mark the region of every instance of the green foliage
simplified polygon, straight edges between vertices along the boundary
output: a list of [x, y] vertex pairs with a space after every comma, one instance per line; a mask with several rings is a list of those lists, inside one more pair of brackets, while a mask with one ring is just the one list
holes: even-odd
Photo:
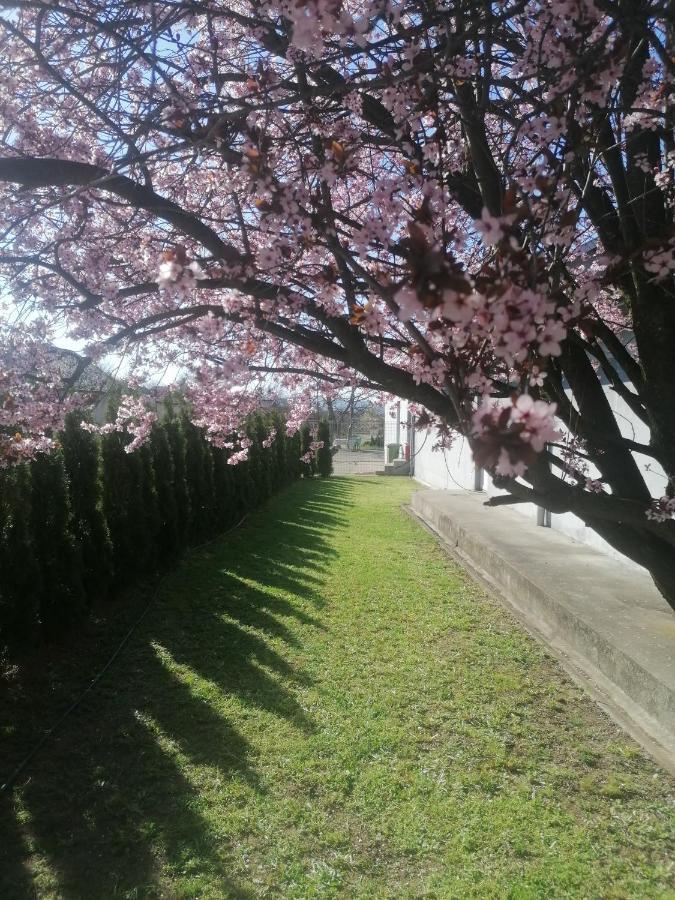
[[159, 539], [161, 527], [161, 522], [152, 449], [149, 444], [145, 444], [137, 451], [129, 456], [138, 458], [139, 467], [140, 487], [139, 492], [142, 499], [142, 517], [145, 540], [144, 546], [145, 554], [143, 562], [143, 569], [145, 573], [151, 574], [157, 569], [159, 556]]
[[69, 492], [72, 514], [72, 531], [79, 545], [82, 559], [82, 573], [84, 589], [89, 600], [106, 597], [113, 582], [113, 547], [103, 507], [104, 493], [100, 438], [82, 429], [80, 418], [72, 413], [67, 419], [65, 428], [61, 435], [64, 463], [69, 483]]
[[[189, 532], [191, 517], [190, 494], [187, 481], [186, 442], [185, 433], [182, 423], [179, 419], [171, 418], [163, 427], [166, 432], [173, 466], [173, 495], [176, 507], [176, 521], [178, 545], [184, 548], [188, 543]], [[160, 480], [165, 482], [165, 478], [161, 476]]]
[[143, 520], [142, 497], [139, 493], [140, 481], [140, 470], [137, 457], [132, 457], [125, 452], [125, 439], [118, 433], [113, 432], [104, 436], [102, 443], [104, 478], [104, 509], [114, 550], [115, 585], [121, 587], [133, 582], [142, 572], [142, 563], [146, 553]]
[[260, 505], [268, 499], [272, 491], [273, 472], [272, 468], [273, 460], [272, 454], [268, 453], [263, 445], [272, 426], [271, 423], [266, 424], [264, 418], [259, 414], [252, 416], [248, 424], [247, 435], [252, 442], [249, 450], [248, 465], [251, 482], [252, 498], [252, 506]]
[[36, 643], [40, 634], [40, 618], [39, 601], [42, 585], [42, 575], [35, 553], [31, 525], [31, 508], [32, 480], [29, 466], [22, 465], [2, 473], [0, 480], [0, 650], [7, 645], [26, 647]]
[[272, 467], [273, 477], [273, 486], [274, 490], [278, 490], [291, 479], [289, 477], [288, 441], [285, 431], [285, 426], [280, 416], [274, 415], [271, 420], [271, 424], [276, 433], [274, 441], [272, 445], [273, 463]]
[[286, 439], [287, 482], [292, 482], [298, 479], [303, 473], [306, 467], [301, 461], [302, 449], [302, 435], [301, 431], [297, 431], [296, 433]]
[[[148, 443], [132, 453], [125, 452], [129, 438], [115, 431], [100, 438], [82, 429], [79, 418], [71, 415], [60, 438], [62, 451], [0, 473], [0, 654], [33, 646], [43, 638], [53, 637], [80, 623], [92, 603], [149, 577], [177, 559], [186, 547], [203, 542], [237, 524], [247, 512], [265, 502], [276, 490], [301, 476], [301, 437], [287, 438], [281, 417], [269, 412], [251, 416], [246, 429], [252, 442], [248, 460], [235, 466], [228, 465], [230, 451], [212, 446], [188, 419], [181, 401], [171, 401], [168, 421], [154, 428]], [[112, 403], [107, 415], [114, 420], [116, 407]], [[268, 440], [273, 428], [277, 432], [273, 441]]]
[[186, 438], [186, 476], [190, 499], [190, 518], [189, 537], [191, 542], [198, 542], [206, 539], [212, 534], [215, 515], [213, 468], [213, 459], [208, 445], [199, 429], [186, 419], [182, 419]]
[[[155, 427], [152, 432], [150, 442], [155, 490], [155, 498], [157, 517], [157, 548], [159, 559], [163, 562], [171, 561], [179, 554], [182, 546], [178, 517], [178, 482], [175, 464], [170, 441], [169, 427]], [[184, 485], [184, 471], [182, 484]]]
[[233, 467], [229, 466], [227, 462], [228, 454], [224, 449], [212, 446], [211, 451], [212, 458], [216, 527], [218, 531], [223, 531], [235, 524], [237, 513], [234, 482], [235, 474]]
[[323, 477], [327, 477], [331, 475], [333, 471], [333, 462], [330, 444], [330, 435], [328, 421], [322, 420], [318, 427], [317, 440], [323, 443], [323, 447], [317, 452], [317, 469], [319, 474]]
[[82, 559], [79, 546], [72, 529], [73, 522], [66, 471], [61, 451], [47, 455], [42, 455], [32, 462], [31, 530], [35, 552], [40, 569], [39, 589], [37, 593], [40, 625], [45, 636], [50, 637], [61, 635], [84, 616], [86, 605], [82, 574]]
[[[301, 452], [301, 456], [304, 456], [311, 452], [312, 435], [311, 430], [309, 425], [305, 424], [300, 428]], [[302, 460], [301, 467], [302, 473], [304, 477], [309, 477], [316, 474], [316, 459], [312, 454], [306, 462]]]

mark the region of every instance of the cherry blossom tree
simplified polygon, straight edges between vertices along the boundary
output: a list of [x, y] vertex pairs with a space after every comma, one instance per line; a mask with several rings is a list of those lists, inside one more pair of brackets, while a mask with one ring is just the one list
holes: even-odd
[[[406, 398], [414, 404], [420, 424], [463, 435], [510, 499], [575, 513], [617, 549], [648, 568], [665, 597], [675, 606], [675, 382], [674, 77], [673, 0], [165, 0], [0, 0], [2, 147], [0, 151], [2, 306], [0, 385], [2, 456], [8, 461], [48, 448], [81, 370], [111, 353], [124, 354], [136, 384], [162, 372], [177, 372], [186, 385], [195, 422], [237, 458], [247, 455], [242, 420], [272, 390], [290, 397], [289, 431], [305, 420], [317, 380], [326, 400], [353, 386]], [[49, 343], [66, 335], [84, 348], [81, 367], [64, 380], [50, 366]], [[636, 442], [615, 415], [612, 393], [647, 427], [648, 442]], [[637, 460], [646, 458], [664, 473], [663, 491], [652, 497]], [[149, 430], [143, 411], [130, 400], [127, 418], [140, 442]]]

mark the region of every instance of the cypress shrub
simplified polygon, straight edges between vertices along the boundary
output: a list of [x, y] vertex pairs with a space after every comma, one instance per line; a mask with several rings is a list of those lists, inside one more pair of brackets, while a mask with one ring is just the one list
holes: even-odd
[[157, 568], [160, 556], [159, 547], [161, 520], [159, 508], [152, 448], [147, 442], [130, 456], [138, 457], [139, 466], [140, 490], [142, 501], [143, 527], [145, 539], [144, 546], [145, 556], [143, 566], [145, 573], [152, 574]]
[[208, 537], [213, 531], [214, 505], [213, 472], [213, 460], [206, 442], [200, 430], [186, 419], [183, 420], [186, 438], [186, 478], [189, 490], [191, 514], [190, 523], [190, 541], [195, 543]]
[[271, 455], [268, 449], [262, 446], [269, 429], [265, 425], [260, 415], [256, 414], [250, 418], [247, 429], [247, 435], [252, 442], [249, 452], [247, 463], [251, 481], [252, 496], [249, 503], [253, 507], [260, 505], [268, 499], [271, 493], [272, 487]]
[[275, 438], [271, 450], [274, 458], [273, 473], [273, 489], [278, 491], [288, 480], [287, 444], [285, 430], [284, 426], [279, 415], [275, 414], [272, 418], [271, 422], [271, 426], [275, 428], [276, 432]]
[[129, 440], [118, 433], [111, 433], [103, 437], [104, 483], [104, 509], [114, 549], [115, 582], [119, 586], [126, 586], [144, 574], [149, 555], [148, 538], [145, 526], [144, 493], [143, 477], [144, 471], [143, 463], [138, 453], [127, 454], [124, 447]]
[[236, 520], [238, 521], [254, 506], [256, 493], [251, 470], [251, 464], [248, 459], [233, 466], [229, 466], [232, 472], [234, 485], [234, 507], [236, 510]]
[[36, 644], [40, 635], [40, 616], [39, 601], [42, 589], [42, 573], [36, 556], [31, 526], [32, 522], [31, 507], [32, 480], [30, 467], [25, 464], [0, 472], [0, 652], [9, 649], [24, 649]]
[[211, 449], [213, 469], [215, 506], [216, 514], [216, 526], [218, 530], [223, 531], [235, 524], [237, 512], [234, 505], [233, 477], [236, 477], [232, 467], [227, 465], [227, 453], [224, 449], [213, 446]]
[[[311, 430], [309, 424], [305, 424], [300, 428], [301, 450], [301, 457], [310, 452], [312, 439]], [[308, 462], [301, 462], [302, 472], [305, 477], [313, 476], [316, 472], [316, 460], [313, 455]]]
[[155, 486], [155, 498], [157, 513], [157, 546], [158, 558], [163, 562], [171, 561], [180, 553], [182, 546], [179, 530], [177, 497], [178, 483], [176, 476], [176, 470], [169, 440], [169, 431], [167, 427], [155, 426], [152, 431], [150, 440], [153, 468], [153, 479]]
[[263, 486], [265, 493], [264, 499], [267, 500], [275, 491], [279, 485], [280, 477], [277, 461], [276, 445], [278, 433], [274, 437], [268, 447], [264, 447], [263, 442], [268, 441], [271, 429], [274, 428], [274, 420], [270, 414], [258, 416], [257, 434], [260, 445], [260, 451], [264, 467], [264, 481]]
[[[188, 545], [189, 539], [191, 517], [190, 494], [187, 482], [186, 459], [186, 442], [185, 433], [182, 423], [179, 419], [171, 419], [162, 427], [166, 432], [170, 450], [173, 467], [173, 495], [176, 507], [176, 524], [177, 536], [180, 548], [184, 548]], [[161, 478], [161, 470], [158, 468], [158, 474]]]
[[80, 551], [72, 529], [72, 518], [67, 477], [61, 451], [38, 456], [31, 464], [32, 485], [31, 526], [36, 556], [41, 570], [39, 596], [39, 615], [42, 632], [49, 637], [58, 636], [84, 617], [86, 604], [82, 575], [82, 565]]
[[101, 450], [103, 469], [103, 509], [113, 548], [113, 561], [114, 583], [118, 586], [128, 582], [132, 573], [128, 568], [132, 551], [130, 540], [126, 527], [126, 506], [129, 501], [130, 489], [121, 436], [115, 432], [103, 436], [101, 442]]
[[61, 439], [64, 462], [69, 483], [69, 493], [72, 512], [72, 530], [79, 544], [82, 561], [83, 584], [89, 603], [96, 597], [105, 598], [113, 582], [113, 548], [103, 507], [104, 495], [100, 439], [81, 428], [81, 420], [74, 414], [69, 414]]
[[262, 466], [261, 502], [266, 502], [275, 490], [277, 473], [276, 462], [276, 455], [273, 448], [274, 442], [267, 447], [263, 447], [263, 442], [267, 440], [273, 424], [270, 416], [258, 414], [256, 418], [255, 429]]
[[306, 466], [301, 462], [302, 448], [302, 435], [300, 431], [296, 431], [292, 436], [286, 438], [287, 481], [290, 483], [301, 477]]
[[324, 419], [319, 423], [317, 440], [323, 442], [323, 447], [318, 451], [317, 458], [317, 469], [319, 474], [323, 477], [327, 477], [331, 475], [333, 471], [333, 462], [330, 444], [330, 435], [328, 422]]
[[249, 421], [246, 429], [246, 433], [252, 443], [249, 449], [247, 459], [242, 463], [237, 464], [236, 469], [240, 468], [246, 489], [246, 508], [254, 508], [261, 502], [262, 484], [262, 461], [260, 457], [260, 446], [257, 440], [255, 429]]

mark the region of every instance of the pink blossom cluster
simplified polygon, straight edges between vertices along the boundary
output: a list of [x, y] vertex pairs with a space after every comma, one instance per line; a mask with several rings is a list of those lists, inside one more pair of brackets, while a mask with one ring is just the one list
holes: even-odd
[[395, 297], [399, 310], [399, 318], [405, 322], [415, 318], [422, 321], [441, 317], [462, 328], [453, 338], [454, 347], [461, 348], [469, 337], [490, 340], [495, 356], [510, 365], [522, 363], [531, 355], [538, 357], [560, 356], [561, 344], [567, 333], [567, 324], [579, 307], [557, 308], [555, 303], [542, 290], [534, 290], [506, 282], [498, 288], [494, 287], [489, 295], [474, 291], [467, 293], [448, 289], [442, 292], [439, 305], [430, 309], [425, 309], [416, 290], [409, 286], [400, 287]]
[[561, 343], [568, 332], [563, 319], [568, 310], [556, 310], [556, 304], [541, 291], [537, 291], [511, 284], [505, 286], [504, 291], [489, 300], [483, 298], [477, 314], [478, 326], [481, 331], [490, 335], [496, 356], [511, 364], [524, 361], [531, 349], [539, 356], [559, 356], [561, 352]]
[[85, 422], [81, 425], [83, 429], [93, 433], [106, 434], [117, 432], [130, 434], [133, 438], [124, 448], [126, 453], [131, 453], [146, 442], [149, 438], [153, 427], [157, 420], [157, 413], [147, 408], [142, 398], [124, 394], [120, 401], [114, 422], [105, 424], [100, 426], [93, 423]]
[[666, 522], [675, 518], [675, 498], [666, 496], [662, 496], [661, 498], [652, 500], [650, 507], [646, 510], [646, 516], [649, 520], [660, 523]]
[[319, 450], [323, 448], [325, 442], [313, 440], [310, 444], [309, 449], [300, 458], [303, 463], [310, 464], [316, 457]]
[[203, 274], [201, 267], [196, 261], [188, 259], [184, 253], [166, 252], [158, 270], [157, 281], [161, 290], [180, 299], [188, 297], [195, 289], [197, 285], [197, 281]]
[[49, 452], [57, 446], [55, 436], [62, 427], [67, 413], [90, 402], [90, 397], [84, 392], [64, 396], [64, 387], [73, 365], [68, 357], [64, 360], [59, 351], [50, 344], [47, 333], [36, 324], [34, 331], [0, 325], [0, 467], [32, 458], [37, 453]]
[[227, 462], [228, 465], [234, 466], [246, 461], [248, 458], [249, 452], [249, 448], [247, 447], [234, 452], [228, 457]]
[[262, 446], [267, 449], [267, 448], [271, 447], [275, 440], [277, 435], [277, 432], [275, 428], [272, 428], [265, 439], [262, 442]]
[[659, 248], [648, 249], [644, 253], [643, 257], [645, 270], [654, 276], [655, 281], [663, 281], [672, 277], [675, 272], [675, 238], [672, 238]]
[[501, 405], [487, 400], [483, 401], [473, 415], [471, 434], [474, 441], [474, 455], [479, 465], [502, 476], [518, 477], [523, 475], [539, 453], [543, 451], [547, 442], [559, 440], [561, 434], [554, 422], [556, 405], [533, 399], [529, 394], [523, 394], [507, 405]]
[[279, 4], [292, 23], [294, 47], [310, 55], [314, 55], [322, 47], [324, 36], [337, 35], [341, 37], [343, 44], [349, 37], [360, 46], [365, 47], [367, 42], [364, 35], [371, 29], [367, 14], [353, 15], [345, 4], [337, 3], [332, 0], [311, 0], [301, 3], [291, 1]]
[[207, 431], [206, 434], [207, 439], [216, 446], [222, 449], [230, 451], [227, 457], [227, 464], [231, 466], [235, 466], [247, 460], [249, 455], [249, 451], [253, 441], [243, 432], [236, 432], [230, 436], [227, 440], [220, 436], [215, 437]]

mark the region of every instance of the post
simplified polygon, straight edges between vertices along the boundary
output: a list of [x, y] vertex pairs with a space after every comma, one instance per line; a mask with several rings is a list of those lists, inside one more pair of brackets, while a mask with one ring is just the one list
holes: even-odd
[[480, 466], [476, 465], [474, 471], [474, 491], [479, 491], [479, 492], [484, 490], [484, 470]]
[[544, 527], [551, 528], [551, 512], [543, 507], [537, 507], [537, 525]]
[[401, 406], [400, 401], [397, 401], [396, 406], [396, 443], [400, 449], [401, 439]]
[[[537, 506], [537, 524], [538, 526], [550, 528], [551, 526], [551, 512], [543, 507]], [[548, 450], [548, 443], [544, 449]]]

